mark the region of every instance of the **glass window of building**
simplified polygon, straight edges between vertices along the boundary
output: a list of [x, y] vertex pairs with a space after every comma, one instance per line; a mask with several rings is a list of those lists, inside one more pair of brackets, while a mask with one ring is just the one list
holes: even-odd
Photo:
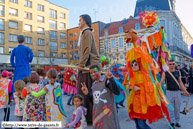
[[[105, 50], [109, 50], [108, 49], [108, 42], [110, 41], [106, 40], [105, 41]], [[105, 52], [106, 52], [107, 51], [105, 51]]]
[[64, 19], [65, 19], [65, 13], [60, 13], [60, 17]]
[[120, 55], [120, 56], [121, 61], [124, 57], [123, 55]]
[[66, 55], [66, 53], [62, 53], [62, 58], [67, 58]]
[[0, 0], [1, 3], [5, 3], [5, 1], [4, 0]]
[[73, 49], [73, 41], [70, 41], [70, 49]]
[[0, 5], [0, 16], [4, 16], [4, 6]]
[[4, 19], [0, 19], [0, 30], [4, 30]]
[[9, 1], [14, 3], [18, 3], [18, 0], [9, 0]]
[[63, 28], [65, 28], [65, 23], [60, 23], [60, 27]]
[[50, 9], [50, 17], [56, 19], [57, 17], [57, 11], [55, 10]]
[[4, 44], [4, 33], [0, 32], [0, 44]]
[[27, 31], [32, 31], [32, 25], [26, 25], [25, 23], [24, 28], [24, 30]]
[[9, 8], [9, 14], [14, 16], [18, 16], [18, 10], [17, 9]]
[[160, 26], [163, 26], [165, 29], [165, 20], [160, 20]]
[[24, 12], [24, 18], [31, 20], [32, 20], [32, 13], [26, 12]]
[[25, 37], [25, 43], [30, 44], [32, 44], [32, 37]]
[[12, 52], [14, 48], [10, 47], [9, 49], [9, 53], [11, 53]]
[[44, 39], [42, 39], [38, 38], [38, 45], [43, 46], [44, 44]]
[[51, 57], [57, 57], [57, 52], [51, 52]]
[[140, 28], [140, 23], [136, 23], [135, 26], [135, 30], [139, 30]]
[[40, 34], [44, 34], [45, 33], [44, 28], [38, 27], [38, 31], [36, 31]]
[[75, 40], [75, 48], [78, 48], [78, 40]]
[[115, 39], [112, 39], [111, 41], [112, 47], [112, 49], [116, 49], [116, 44]]
[[64, 39], [65, 37], [66, 39], [66, 34], [61, 32], [60, 35], [60, 37]]
[[77, 36], [78, 34], [78, 32], [76, 32], [75, 31], [74, 36]]
[[4, 47], [0, 47], [0, 54], [4, 54]]
[[104, 33], [105, 36], [108, 36], [108, 30], [105, 30]]
[[58, 50], [58, 47], [57, 42], [54, 42], [50, 41], [50, 50]]
[[9, 21], [9, 28], [18, 29], [18, 22], [16, 21]]
[[70, 60], [73, 60], [73, 54], [74, 56], [73, 52], [70, 52]]
[[40, 22], [44, 22], [44, 17], [42, 16], [37, 16], [37, 21]]
[[50, 39], [57, 40], [57, 31], [51, 31], [49, 32], [50, 34]]
[[73, 34], [68, 35], [71, 37], [73, 37]]
[[32, 2], [27, 0], [25, 0], [24, 4], [27, 8], [28, 7], [32, 8]]
[[66, 43], [61, 43], [61, 48], [66, 49]]
[[119, 33], [123, 33], [123, 27], [119, 27]]
[[17, 42], [17, 35], [13, 34], [9, 34], [9, 41], [12, 42]]
[[43, 12], [44, 10], [44, 5], [42, 5], [38, 4], [37, 8], [38, 10]]
[[40, 57], [44, 57], [44, 53], [45, 54], [43, 50], [38, 50], [38, 56]]
[[75, 59], [79, 59], [78, 51], [75, 51], [74, 54]]
[[124, 44], [123, 46], [123, 38], [119, 38], [119, 48], [123, 48]]
[[57, 27], [57, 22], [52, 20], [49, 20], [50, 28], [56, 29]]

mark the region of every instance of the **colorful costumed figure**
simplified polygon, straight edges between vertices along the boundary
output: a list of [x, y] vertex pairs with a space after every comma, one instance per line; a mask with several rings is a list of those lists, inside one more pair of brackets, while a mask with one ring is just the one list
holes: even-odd
[[[13, 85], [15, 82], [15, 81], [19, 80], [23, 80], [25, 77], [29, 77], [29, 76], [31, 73], [30, 67], [29, 63], [32, 62], [33, 58], [33, 54], [32, 50], [28, 47], [27, 48], [24, 44], [25, 38], [23, 35], [19, 35], [18, 37], [18, 41], [19, 43], [18, 47], [14, 48], [11, 54], [10, 60], [12, 67], [14, 67], [15, 68], [14, 73]], [[15, 91], [14, 86], [13, 88], [13, 94]]]
[[64, 92], [69, 94], [70, 92], [71, 96], [68, 101], [67, 104], [70, 105], [72, 99], [75, 94], [77, 94], [77, 81], [78, 77], [77, 74], [76, 69], [72, 68], [65, 68], [63, 75], [64, 82], [63, 84], [63, 88]]
[[123, 85], [129, 85], [130, 93], [129, 97], [127, 101], [127, 105], [130, 118], [135, 120], [136, 125], [137, 129], [144, 128], [150, 129], [150, 127], [146, 124], [146, 120], [148, 120], [150, 124], [157, 121], [162, 118], [165, 117], [168, 122], [168, 124], [170, 120], [167, 108], [167, 106], [170, 107], [169, 103], [166, 98], [158, 81], [157, 80], [157, 75], [160, 70], [156, 65], [156, 63], [152, 58], [148, 52], [146, 47], [142, 45], [143, 46], [138, 46], [136, 43], [137, 37], [137, 33], [134, 31], [136, 30], [132, 30], [127, 32], [127, 34], [125, 38], [127, 43], [132, 42], [134, 46], [135, 47], [128, 51], [126, 58], [128, 70], [128, 72], [123, 83]]
[[112, 74], [113, 74], [115, 81], [119, 87], [119, 88], [121, 92], [119, 95], [115, 95], [115, 100], [117, 108], [119, 108], [118, 105], [123, 106], [121, 107], [126, 107], [123, 105], [125, 98], [125, 94], [127, 94], [127, 92], [123, 86], [122, 84], [124, 80], [124, 78], [122, 70], [124, 67], [122, 64], [117, 64], [113, 65], [110, 69]]

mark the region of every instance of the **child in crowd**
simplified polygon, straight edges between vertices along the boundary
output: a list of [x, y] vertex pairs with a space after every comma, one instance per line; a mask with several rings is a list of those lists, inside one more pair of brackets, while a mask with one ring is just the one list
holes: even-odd
[[[25, 88], [24, 88], [22, 93], [22, 97], [26, 97], [24, 105], [23, 121], [41, 121], [43, 116], [43, 97], [39, 97], [37, 98], [33, 96], [30, 94], [26, 94], [26, 92], [27, 92]], [[29, 81], [30, 85], [26, 88], [29, 88], [31, 91], [38, 92], [41, 90], [41, 86], [39, 84], [39, 77], [37, 73], [36, 72], [32, 72], [30, 76], [29, 77]]]
[[95, 65], [94, 65], [90, 67], [90, 72], [91, 76], [95, 81], [92, 85], [92, 95], [89, 95], [89, 93], [85, 83], [81, 83], [82, 87], [81, 89], [84, 94], [88, 96], [86, 97], [90, 100], [91, 104], [93, 101], [93, 129], [120, 129], [120, 127], [118, 119], [117, 112], [114, 99], [114, 94], [119, 95], [120, 93], [120, 91], [118, 87], [113, 78], [113, 76], [109, 69], [106, 71], [107, 75], [101, 75], [101, 71], [99, 66]]
[[76, 108], [73, 113], [73, 119], [72, 119], [73, 121], [65, 126], [66, 128], [73, 127], [75, 128], [73, 129], [85, 129], [87, 128], [87, 124], [85, 116], [87, 114], [87, 110], [86, 108], [82, 106], [83, 102], [83, 97], [80, 95], [78, 94], [74, 96], [73, 100], [74, 104], [76, 107]]
[[52, 69], [50, 70], [49, 70], [47, 75], [49, 80], [50, 80], [50, 84], [46, 85], [41, 91], [37, 93], [33, 91], [29, 88], [27, 88], [28, 92], [32, 95], [36, 97], [39, 97], [45, 94], [46, 94], [45, 99], [46, 97], [46, 117], [47, 121], [62, 121], [62, 124], [65, 125], [66, 123], [65, 119], [66, 115], [66, 114], [63, 107], [62, 98], [61, 88], [59, 83], [56, 83], [57, 73], [57, 71], [53, 69]]
[[13, 87], [11, 86], [9, 87], [9, 84], [7, 77], [8, 75], [8, 71], [3, 71], [2, 74], [2, 78], [0, 80], [0, 109], [4, 109], [4, 113], [5, 113], [4, 117], [4, 121], [9, 121], [10, 109], [9, 104], [12, 94], [10, 89], [11, 89], [10, 87]]
[[45, 79], [46, 75], [45, 71], [43, 70], [45, 69], [38, 68], [36, 71], [40, 78], [40, 80], [39, 85], [40, 83], [43, 87], [47, 84], [48, 84], [47, 80]]
[[27, 78], [26, 76], [23, 80], [26, 86], [29, 86], [30, 85], [29, 80], [28, 76]]
[[21, 98], [21, 94], [24, 88], [25, 86], [26, 88], [25, 82], [22, 80], [17, 80], [14, 85], [15, 91], [17, 92], [14, 93], [14, 97], [16, 104], [15, 105], [15, 109], [16, 121], [22, 121], [23, 119], [23, 115], [24, 103], [24, 99]]

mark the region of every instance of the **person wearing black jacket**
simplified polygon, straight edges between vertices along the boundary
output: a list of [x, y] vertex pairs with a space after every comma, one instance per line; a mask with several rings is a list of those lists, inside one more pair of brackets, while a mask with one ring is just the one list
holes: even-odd
[[189, 93], [193, 93], [193, 65], [190, 66], [189, 75], [189, 88], [188, 89]]

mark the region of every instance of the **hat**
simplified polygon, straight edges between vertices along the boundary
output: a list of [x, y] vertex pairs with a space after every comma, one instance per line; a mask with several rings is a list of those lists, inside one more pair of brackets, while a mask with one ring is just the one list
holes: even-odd
[[19, 43], [23, 43], [25, 40], [25, 36], [23, 35], [19, 35], [17, 36], [18, 40]]
[[84, 15], [79, 16], [83, 18], [83, 20], [85, 20], [87, 25], [90, 27], [91, 27], [92, 21], [91, 22], [91, 17], [87, 14], [82, 14]]
[[4, 70], [2, 73], [2, 77], [7, 77], [8, 73], [9, 72]]
[[12, 72], [8, 72], [8, 76], [12, 76], [14, 74]]

